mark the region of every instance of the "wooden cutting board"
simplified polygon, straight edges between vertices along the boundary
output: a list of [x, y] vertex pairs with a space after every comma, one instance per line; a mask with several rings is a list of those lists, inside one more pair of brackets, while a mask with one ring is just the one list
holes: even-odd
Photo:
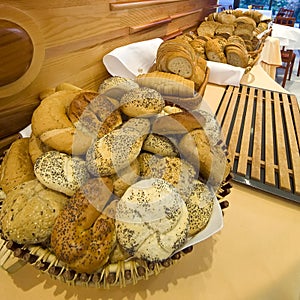
[[271, 193], [279, 195], [287, 199], [300, 202], [300, 117], [299, 106], [295, 95], [286, 94], [242, 85], [239, 87], [228, 86], [223, 96], [217, 111], [216, 117], [221, 126], [223, 135], [228, 147], [230, 161], [231, 161], [235, 180]]

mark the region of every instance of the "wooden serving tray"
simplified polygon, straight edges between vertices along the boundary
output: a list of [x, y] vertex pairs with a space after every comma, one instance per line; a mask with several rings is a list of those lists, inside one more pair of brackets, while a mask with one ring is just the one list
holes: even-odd
[[221, 127], [224, 138], [228, 146], [229, 158], [232, 163], [233, 179], [245, 184], [262, 190], [300, 203], [300, 117], [299, 106], [295, 95], [286, 94], [242, 85], [239, 87], [227, 86], [217, 111], [217, 119]]

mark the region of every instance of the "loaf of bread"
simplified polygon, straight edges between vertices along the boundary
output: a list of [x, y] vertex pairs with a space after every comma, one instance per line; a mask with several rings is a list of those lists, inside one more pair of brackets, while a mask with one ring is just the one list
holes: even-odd
[[[110, 179], [106, 178], [94, 178], [86, 182], [68, 201], [65, 207], [56, 220], [51, 235], [51, 246], [57, 258], [68, 265], [72, 269], [78, 272], [88, 273], [89, 274], [95, 272], [108, 261], [111, 252], [116, 244], [116, 236], [114, 220], [101, 212], [111, 196], [112, 190], [112, 183]], [[97, 203], [97, 209], [90, 203]]]
[[47, 188], [36, 179], [34, 179], [20, 184], [10, 191], [9, 191], [0, 211], [0, 228], [5, 238], [20, 244], [34, 244], [47, 241], [49, 238], [55, 221], [64, 207], [67, 200], [67, 196]]
[[13, 142], [10, 147], [5, 156], [1, 165], [0, 172], [0, 186], [5, 193], [9, 192], [11, 190], [18, 185], [24, 182], [29, 181], [35, 178], [35, 175], [33, 169], [33, 164], [29, 152], [29, 138], [22, 138]]
[[183, 98], [194, 97], [195, 95], [195, 88], [193, 80], [186, 79], [179, 75], [175, 74], [157, 71], [156, 71], [136, 76], [136, 82], [141, 86], [148, 87], [156, 90], [163, 95], [169, 95], [183, 97]]

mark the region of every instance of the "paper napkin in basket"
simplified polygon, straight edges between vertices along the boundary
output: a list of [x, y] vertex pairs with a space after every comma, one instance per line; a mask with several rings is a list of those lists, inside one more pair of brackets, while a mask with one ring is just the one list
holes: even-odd
[[134, 79], [137, 75], [142, 74], [147, 72], [153, 64], [155, 62], [157, 50], [159, 46], [163, 41], [163, 40], [159, 38], [148, 40], [134, 43], [117, 48], [107, 54], [103, 58], [103, 62], [108, 72], [113, 76], [119, 76]]
[[209, 67], [210, 71], [209, 75], [208, 82], [220, 85], [227, 85], [238, 86], [240, 85], [240, 81], [243, 75], [244, 75], [245, 69], [240, 67], [236, 67], [228, 64], [220, 63], [211, 61], [207, 61], [207, 66]]

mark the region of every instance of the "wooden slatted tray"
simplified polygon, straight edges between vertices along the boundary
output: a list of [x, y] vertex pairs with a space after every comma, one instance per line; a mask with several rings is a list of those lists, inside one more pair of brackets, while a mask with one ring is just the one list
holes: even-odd
[[240, 182], [300, 203], [300, 114], [296, 96], [242, 85], [239, 87], [228, 86], [223, 96], [217, 111], [217, 119], [222, 128], [224, 139], [228, 146], [229, 156], [232, 166], [234, 177], [233, 179]]

